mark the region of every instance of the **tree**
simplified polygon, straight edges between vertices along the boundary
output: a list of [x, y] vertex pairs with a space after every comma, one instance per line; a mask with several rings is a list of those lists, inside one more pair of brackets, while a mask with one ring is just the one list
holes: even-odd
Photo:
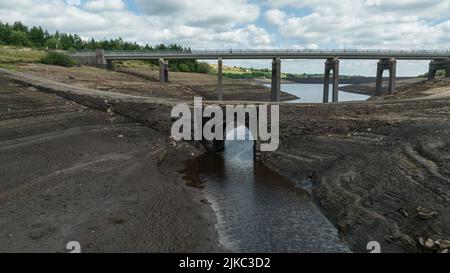
[[28, 27], [24, 25], [19, 21], [18, 21], [14, 23], [12, 29], [15, 31], [23, 32], [27, 34], [28, 34], [29, 30], [28, 32]]
[[8, 40], [10, 45], [20, 46], [29, 47], [33, 46], [33, 43], [28, 39], [28, 35], [24, 32], [20, 31], [17, 31], [13, 30], [10, 35]]
[[69, 35], [65, 34], [61, 34], [60, 39], [61, 49], [68, 50], [66, 49], [73, 48], [74, 46], [74, 38], [71, 34]]
[[50, 49], [60, 49], [61, 47], [60, 41], [58, 39], [54, 38], [51, 38], [47, 40], [45, 46]]
[[41, 47], [45, 45], [45, 34], [42, 28], [40, 27], [33, 27], [30, 31], [30, 39], [33, 44], [37, 47]]
[[4, 24], [0, 22], [0, 44], [8, 44], [9, 42], [9, 38], [11, 34], [12, 30], [12, 27], [8, 24]]

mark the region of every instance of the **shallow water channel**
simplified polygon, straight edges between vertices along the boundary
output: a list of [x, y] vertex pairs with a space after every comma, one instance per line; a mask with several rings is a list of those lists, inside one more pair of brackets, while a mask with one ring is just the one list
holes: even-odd
[[[339, 237], [336, 229], [323, 215], [308, 193], [295, 185], [292, 181], [280, 175], [261, 164], [253, 161], [253, 141], [226, 141], [224, 152], [216, 154], [210, 153], [199, 156], [186, 162], [185, 178], [190, 183], [196, 183], [200, 181], [204, 186], [205, 193], [212, 206], [217, 218], [217, 228], [221, 245], [232, 252], [349, 252], [348, 247]], [[242, 131], [247, 129], [241, 127], [236, 130]]]

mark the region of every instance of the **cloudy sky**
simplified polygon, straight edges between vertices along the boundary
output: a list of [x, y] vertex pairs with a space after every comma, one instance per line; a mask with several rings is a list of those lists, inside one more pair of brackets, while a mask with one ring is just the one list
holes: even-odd
[[[19, 20], [28, 25], [38, 25], [53, 31], [77, 33], [86, 38], [92, 37], [98, 39], [121, 37], [126, 40], [152, 44], [167, 43], [176, 43], [194, 48], [326, 48], [352, 48], [365, 49], [369, 48], [408, 49], [450, 49], [450, 0], [260, 0], [111, 0], [0, 0], [0, 20], [4, 22], [13, 22]], [[282, 71], [293, 72], [321, 73], [323, 69], [323, 61], [284, 61]], [[375, 61], [347, 61], [343, 60], [341, 69], [343, 74], [358, 74], [371, 75], [375, 73]], [[413, 75], [424, 72], [427, 66], [427, 62], [416, 62], [400, 61], [398, 75]], [[228, 62], [229, 65], [237, 65], [259, 67], [268, 67], [267, 61], [243, 61], [241, 62]]]

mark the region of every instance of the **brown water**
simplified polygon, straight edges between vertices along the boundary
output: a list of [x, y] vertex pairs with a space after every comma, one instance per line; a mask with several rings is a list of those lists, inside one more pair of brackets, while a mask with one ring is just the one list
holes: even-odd
[[219, 240], [223, 247], [234, 252], [349, 252], [348, 247], [339, 237], [336, 229], [322, 214], [307, 192], [297, 187], [293, 182], [262, 165], [253, 161], [253, 144], [249, 141], [226, 141], [225, 150], [222, 154], [206, 154], [186, 162], [185, 178], [192, 184], [202, 183], [207, 197], [211, 203], [217, 217], [217, 228], [219, 235]]

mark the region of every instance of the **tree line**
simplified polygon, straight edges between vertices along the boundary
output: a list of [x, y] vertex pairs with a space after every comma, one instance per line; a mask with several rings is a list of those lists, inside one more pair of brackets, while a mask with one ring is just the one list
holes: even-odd
[[[150, 51], [157, 50], [190, 51], [190, 48], [181, 46], [176, 44], [150, 46], [149, 44], [142, 45], [138, 43], [125, 41], [121, 38], [100, 40], [90, 39], [84, 40], [78, 34], [62, 33], [58, 31], [51, 33], [47, 30], [39, 26], [28, 27], [19, 21], [12, 24], [0, 22], [0, 45], [4, 45], [35, 48], [38, 49], [61, 50], [71, 51], [82, 50], [93, 50], [101, 48], [107, 50], [146, 50]], [[182, 60], [169, 62], [169, 69], [173, 71], [192, 72], [209, 73], [210, 67], [205, 63], [200, 63], [195, 60]], [[148, 61], [156, 65], [159, 61]]]

